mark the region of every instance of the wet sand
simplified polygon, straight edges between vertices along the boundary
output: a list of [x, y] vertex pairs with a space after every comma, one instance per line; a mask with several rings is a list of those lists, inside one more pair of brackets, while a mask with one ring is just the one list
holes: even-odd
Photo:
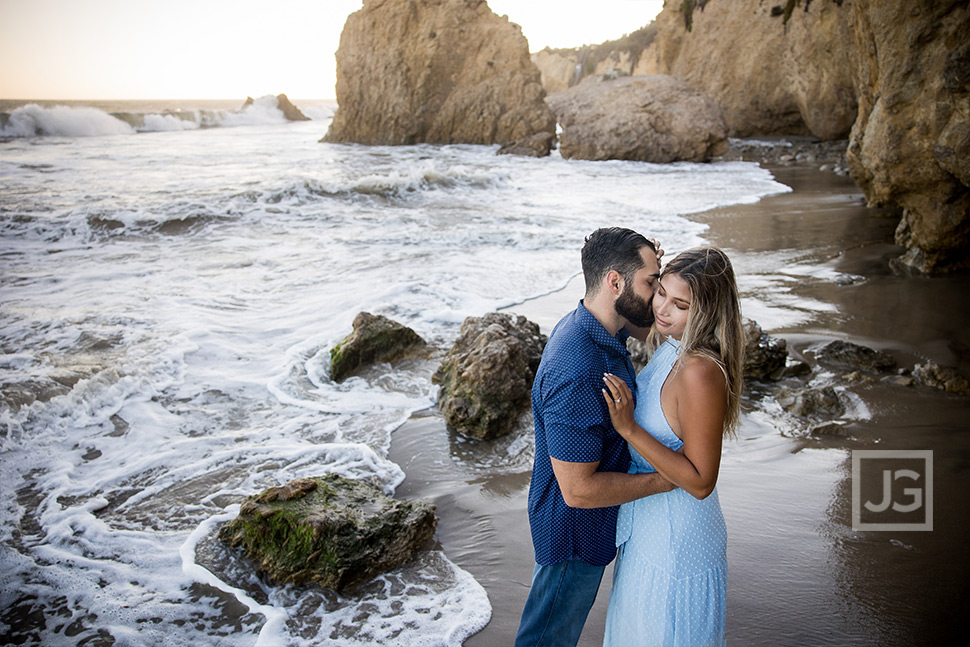
[[[965, 644], [970, 635], [970, 557], [965, 546], [970, 525], [964, 512], [970, 492], [970, 396], [876, 382], [848, 382], [835, 374], [826, 380], [847, 391], [869, 416], [847, 416], [842, 434], [813, 436], [807, 429], [772, 417], [770, 387], [753, 388], [738, 440], [726, 443], [718, 488], [729, 531], [728, 640], [736, 645], [918, 645]], [[970, 373], [970, 274], [933, 278], [893, 274], [887, 262], [902, 251], [892, 243], [896, 219], [864, 205], [861, 193], [847, 178], [806, 166], [772, 167], [776, 179], [793, 188], [792, 193], [767, 198], [756, 204], [720, 209], [693, 217], [711, 226], [705, 238], [729, 252], [740, 278], [744, 312], [774, 336], [787, 339], [792, 357], [812, 359], [812, 346], [838, 338], [889, 351], [904, 368], [928, 360]], [[533, 561], [526, 510], [529, 470], [520, 451], [511, 465], [502, 462], [510, 443], [474, 443], [449, 432], [436, 408], [418, 414], [394, 434], [390, 456], [408, 475], [396, 495], [434, 501], [440, 520], [436, 536], [447, 555], [484, 585], [494, 610], [489, 625], [466, 641], [467, 647], [511, 646], [528, 590]], [[851, 521], [852, 449], [933, 450], [934, 531], [854, 532]], [[563, 290], [509, 309], [538, 323], [545, 332], [581, 298], [582, 284], [577, 277]], [[601, 645], [611, 573], [609, 568], [580, 645]]]

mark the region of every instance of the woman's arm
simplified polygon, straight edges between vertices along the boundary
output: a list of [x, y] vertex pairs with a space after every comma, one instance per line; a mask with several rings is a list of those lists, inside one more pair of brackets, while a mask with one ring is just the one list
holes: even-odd
[[699, 357], [690, 357], [664, 387], [661, 397], [661, 404], [672, 428], [684, 442], [681, 452], [674, 452], [637, 425], [633, 418], [632, 395], [624, 382], [615, 376], [609, 375], [603, 376], [607, 387], [604, 392], [614, 427], [661, 475], [696, 498], [703, 499], [713, 491], [718, 475], [721, 451], [724, 418], [726, 411], [725, 381], [719, 367], [711, 360]]

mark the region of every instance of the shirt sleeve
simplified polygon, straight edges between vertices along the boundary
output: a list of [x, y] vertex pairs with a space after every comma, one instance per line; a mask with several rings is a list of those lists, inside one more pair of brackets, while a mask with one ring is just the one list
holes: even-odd
[[604, 436], [608, 429], [608, 413], [601, 391], [602, 385], [597, 383], [589, 376], [582, 376], [561, 383], [547, 394], [543, 401], [543, 412], [547, 446], [550, 457], [563, 461], [583, 463], [598, 462], [603, 459]]

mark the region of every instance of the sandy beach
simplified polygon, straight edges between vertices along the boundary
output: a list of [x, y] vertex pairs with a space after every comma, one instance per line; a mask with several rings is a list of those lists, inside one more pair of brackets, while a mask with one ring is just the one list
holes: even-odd
[[[771, 386], [751, 387], [738, 440], [726, 443], [718, 488], [729, 530], [728, 640], [733, 644], [774, 646], [819, 645], [960, 645], [970, 634], [970, 561], [963, 546], [970, 526], [962, 512], [970, 486], [970, 398], [918, 386], [905, 387], [878, 381], [848, 381], [833, 375], [834, 384], [845, 391], [856, 412], [836, 435], [813, 435], [797, 424], [780, 425], [771, 414]], [[791, 357], [811, 359], [813, 345], [837, 338], [889, 351], [903, 368], [928, 360], [970, 373], [970, 280], [966, 274], [931, 278], [893, 274], [888, 261], [901, 252], [892, 242], [897, 218], [865, 206], [861, 191], [846, 177], [820, 170], [814, 161], [769, 167], [793, 192], [764, 199], [756, 204], [719, 209], [691, 217], [710, 226], [705, 238], [729, 252], [740, 278], [745, 315], [758, 321], [767, 333], [787, 340]], [[427, 499], [435, 503], [440, 520], [436, 537], [448, 557], [473, 574], [487, 591], [493, 610], [490, 624], [464, 643], [470, 647], [511, 646], [530, 582], [533, 560], [526, 508], [530, 469], [488, 470], [480, 466], [501, 460], [509, 441], [475, 443], [449, 432], [436, 408], [419, 413], [393, 434], [390, 457], [409, 475], [396, 496]], [[933, 450], [935, 521], [933, 532], [856, 532], [851, 523], [851, 451], [863, 449]], [[538, 323], [545, 333], [582, 296], [581, 280], [574, 279], [563, 290], [509, 309]], [[580, 645], [601, 645], [611, 574], [608, 569]]]

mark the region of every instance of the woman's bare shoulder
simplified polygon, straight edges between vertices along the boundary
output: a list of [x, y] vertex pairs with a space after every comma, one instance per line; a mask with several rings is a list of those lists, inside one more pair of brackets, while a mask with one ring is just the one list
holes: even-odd
[[679, 371], [683, 386], [691, 389], [704, 388], [715, 388], [722, 391], [725, 386], [726, 382], [722, 367], [711, 357], [699, 354], [689, 354], [682, 359], [682, 365]]

